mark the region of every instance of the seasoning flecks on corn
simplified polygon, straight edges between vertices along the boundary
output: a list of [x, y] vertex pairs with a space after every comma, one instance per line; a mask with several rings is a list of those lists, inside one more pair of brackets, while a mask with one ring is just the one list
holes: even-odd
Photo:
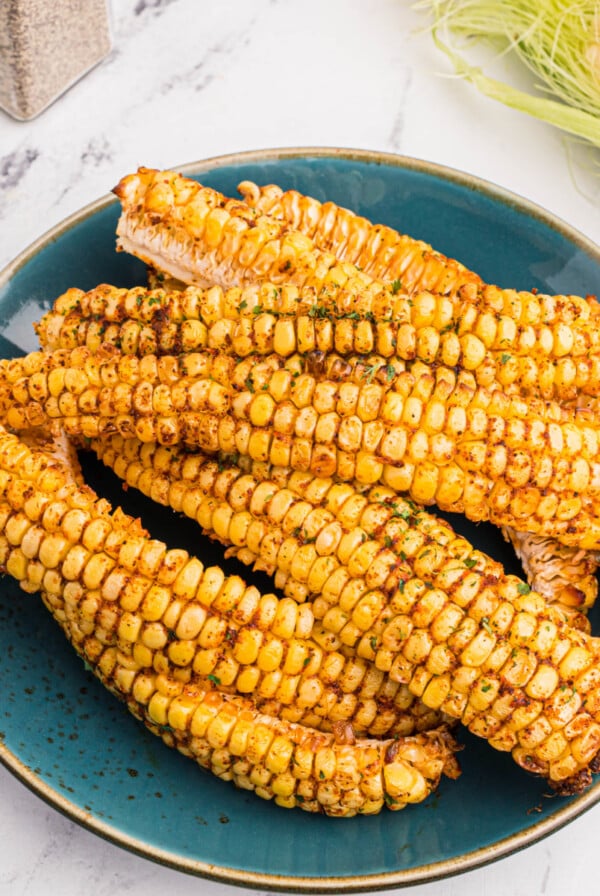
[[[294, 474], [283, 489], [274, 481], [258, 481], [236, 469], [195, 458], [187, 481], [183, 472], [184, 456], [168, 458], [163, 450], [139, 446], [114, 468], [132, 484], [189, 515], [226, 542], [249, 547], [250, 551], [293, 579], [320, 578], [320, 594], [311, 601], [316, 617], [344, 646], [403, 684], [427, 706], [453, 716], [497, 749], [511, 751], [517, 763], [546, 777], [559, 792], [575, 792], [588, 785], [600, 746], [599, 642], [568, 625], [564, 613], [550, 606], [523, 582], [455, 535], [448, 524], [435, 520], [381, 486], [362, 496], [346, 486]], [[118, 440], [104, 455], [114, 462], [119, 446]], [[335, 561], [327, 569], [322, 559]], [[309, 539], [304, 554], [301, 540]]]
[[444, 510], [463, 512], [472, 520], [485, 520], [557, 538], [563, 543], [596, 550], [600, 545], [600, 455], [599, 432], [593, 421], [550, 403], [528, 401], [479, 388], [470, 374], [415, 363], [388, 383], [334, 381], [295, 369], [275, 355], [256, 363], [250, 357], [236, 365], [227, 354], [196, 353], [178, 356], [125, 356], [116, 351], [95, 354], [84, 348], [38, 354], [0, 363], [0, 411], [10, 427], [18, 431], [58, 418], [70, 435], [90, 437], [113, 432], [167, 445], [182, 443], [205, 452], [249, 455], [252, 459], [363, 484], [384, 483], [421, 504], [436, 504]]

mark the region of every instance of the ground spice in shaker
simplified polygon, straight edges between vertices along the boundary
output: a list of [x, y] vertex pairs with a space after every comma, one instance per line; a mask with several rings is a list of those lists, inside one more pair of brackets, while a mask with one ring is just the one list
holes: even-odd
[[18, 120], [28, 120], [36, 116], [106, 56], [110, 49], [110, 30], [107, 0], [0, 0], [0, 107]]

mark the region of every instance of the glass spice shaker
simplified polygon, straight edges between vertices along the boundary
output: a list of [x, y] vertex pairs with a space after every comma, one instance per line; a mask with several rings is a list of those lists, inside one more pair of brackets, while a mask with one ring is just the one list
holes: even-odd
[[0, 107], [16, 119], [24, 121], [34, 118], [107, 55], [111, 46], [109, 12], [106, 0], [0, 0]]

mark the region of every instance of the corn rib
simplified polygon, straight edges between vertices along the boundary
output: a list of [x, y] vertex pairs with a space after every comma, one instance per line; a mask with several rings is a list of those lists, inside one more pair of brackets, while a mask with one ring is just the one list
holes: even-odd
[[[298, 287], [313, 287], [319, 296], [314, 313], [345, 318], [336, 324], [348, 341], [356, 324], [373, 337], [375, 329], [386, 343], [410, 341], [410, 332], [394, 335], [399, 308], [409, 304], [409, 294], [395, 295], [393, 290], [328, 252], [321, 251], [308, 236], [288, 228], [287, 222], [259, 215], [248, 206], [225, 197], [175, 173], [140, 169], [137, 174], [126, 176], [115, 190], [124, 207], [118, 224], [118, 246], [183, 281], [198, 285], [242, 286], [259, 280], [278, 287], [288, 283]], [[544, 296], [470, 283], [454, 298], [425, 294], [433, 320], [425, 344], [450, 344], [446, 354], [459, 352], [475, 368], [489, 358], [503, 385], [514, 384], [536, 396], [574, 398], [579, 390], [596, 395], [600, 381], [600, 358], [598, 328], [592, 319], [591, 303], [576, 296]], [[445, 307], [452, 308], [450, 321], [446, 320]], [[442, 363], [457, 364], [442, 355]], [[457, 326], [459, 333], [447, 332]], [[400, 329], [406, 319], [401, 315]]]
[[167, 445], [182, 443], [208, 453], [239, 453], [280, 466], [367, 484], [382, 481], [400, 493], [408, 493], [417, 503], [465, 513], [468, 517], [556, 538], [566, 544], [593, 550], [600, 548], [600, 515], [597, 496], [600, 479], [598, 428], [552, 403], [531, 402], [478, 388], [470, 375], [417, 364], [395, 377], [393, 384], [338, 382], [291, 370], [279, 356], [270, 356], [257, 365], [250, 358], [233, 366], [231, 356], [193, 353], [176, 357], [136, 357], [110, 353], [93, 354], [81, 347], [70, 352], [36, 353], [0, 364], [0, 411], [10, 427], [18, 431], [58, 418], [69, 435], [92, 437], [113, 432]]
[[[284, 529], [274, 527], [266, 516], [251, 520], [250, 505], [260, 499], [256, 481], [229, 464], [115, 436], [109, 439], [92, 441], [91, 447], [103, 463], [110, 467], [127, 483], [158, 503], [184, 513], [200, 523], [206, 533], [228, 545], [252, 546], [261, 556], [257, 566], [276, 576], [274, 583], [296, 602], [313, 599], [337, 580], [344, 566], [335, 555], [318, 558], [317, 551], [327, 534], [309, 536], [315, 523], [307, 518], [310, 506], [284, 487], [296, 482], [305, 484], [303, 478], [281, 472], [277, 483], [267, 482], [261, 485], [262, 495], [273, 491], [271, 498], [275, 503], [284, 500], [289, 505]], [[307, 673], [308, 684], [301, 682], [298, 689], [311, 697], [310, 707], [298, 700], [279, 706], [262, 702], [267, 699], [268, 689], [257, 687], [253, 695], [274, 714], [324, 730], [330, 729], [332, 722], [350, 722], [356, 731], [380, 736], [389, 733], [408, 734], [437, 726], [448, 720], [419, 704], [405, 686], [392, 682], [361, 658], [344, 657], [339, 651], [345, 649], [338, 638], [317, 626], [313, 632], [313, 646], [307, 642], [305, 651], [297, 650], [297, 669]], [[376, 563], [383, 577], [386, 561], [389, 567], [383, 588], [392, 590], [397, 577], [397, 557], [388, 550]], [[309, 669], [303, 667], [311, 653], [320, 655], [325, 650], [327, 654], [320, 665], [319, 682], [315, 681], [315, 660], [311, 659]], [[324, 481], [308, 489], [307, 497], [317, 502], [328, 483]], [[329, 510], [315, 511], [322, 529], [335, 518]], [[346, 486], [343, 490], [347, 514], [350, 502], [346, 496], [354, 492]], [[354, 583], [364, 591], [367, 587], [363, 578]], [[283, 582], [284, 560], [289, 580]], [[366, 578], [373, 584], [374, 567]], [[292, 514], [299, 525], [292, 526]], [[230, 501], [236, 504], [237, 512], [233, 511]]]
[[[359, 266], [361, 270], [377, 280], [401, 283], [409, 292], [427, 289], [443, 293], [455, 291], [468, 283], [476, 283], [479, 291], [485, 288], [480, 278], [452, 259], [448, 259], [424, 243], [369, 221], [331, 203], [321, 203], [294, 190], [284, 192], [274, 184], [261, 188], [247, 180], [237, 187], [247, 203], [258, 212], [272, 216], [312, 238], [317, 248], [335, 254], [339, 259]], [[504, 527], [504, 534], [514, 547], [530, 585], [549, 600], [559, 600], [563, 607], [571, 607], [572, 623], [587, 628], [588, 624], [579, 611], [593, 605], [598, 591], [597, 570], [599, 559], [597, 555], [566, 547], [550, 539], [526, 534]], [[554, 380], [557, 374], [562, 385], [557, 395], [566, 401], [594, 407], [595, 401], [583, 397], [580, 391], [581, 375], [575, 372], [572, 358], [547, 360], [545, 365], [536, 364], [526, 355], [519, 358], [519, 347], [533, 349], [530, 332], [524, 331], [511, 343], [510, 337], [499, 347], [502, 351], [494, 375], [505, 389], [516, 386], [523, 392], [531, 391], [531, 384], [538, 380], [541, 394], [552, 395], [544, 384]], [[588, 299], [580, 314], [586, 319], [597, 321], [600, 307], [597, 302]], [[486, 308], [473, 329], [476, 334], [487, 314], [489, 327], [500, 325], [507, 337], [509, 320], [491, 321]], [[514, 292], [485, 289], [487, 295], [518, 297]], [[597, 397], [598, 387], [590, 383], [589, 393]], [[479, 384], [487, 385], [478, 369], [477, 376]], [[513, 310], [505, 307], [498, 309], [506, 313]], [[548, 364], [554, 367], [549, 377]], [[547, 341], [548, 331], [542, 331]]]
[[[184, 551], [168, 550], [161, 542], [151, 540], [135, 520], [118, 511], [109, 514], [104, 501], [92, 500], [88, 489], [69, 483], [63, 469], [45, 465], [38, 451], [18, 459], [27, 468], [22, 478], [3, 472], [3, 499], [0, 506], [4, 533], [0, 542], [3, 567], [28, 591], [42, 589], [55, 608], [55, 616], [89, 644], [111, 646], [143, 668], [183, 679], [207, 678], [226, 689], [250, 692], [249, 681], [260, 679], [265, 667], [278, 671], [282, 691], [294, 698], [290, 682], [291, 658], [301, 652], [311, 662], [296, 672], [296, 686], [303, 677], [318, 676], [325, 652], [309, 639], [314, 617], [309, 607], [300, 608], [291, 600], [278, 601], [273, 594], [261, 596], [254, 587], [246, 587], [239, 577], [225, 577], [218, 568], [205, 568]], [[50, 479], [54, 494], [40, 493], [30, 498], [31, 482]], [[4, 439], [3, 451], [15, 450], [14, 445]]]
[[572, 329], [557, 319], [552, 325], [515, 327], [511, 316], [467, 303], [454, 306], [449, 299], [422, 292], [410, 297], [382, 293], [364, 312], [365, 289], [330, 285], [325, 291], [267, 284], [224, 290], [216, 287], [206, 290], [190, 287], [182, 292], [136, 288], [127, 291], [104, 284], [87, 293], [72, 289], [61, 296], [36, 327], [42, 346], [49, 350], [83, 345], [95, 351], [107, 341], [129, 354], [172, 353], [210, 349], [230, 352], [238, 356], [276, 353], [286, 357], [296, 353], [335, 352], [343, 356], [377, 353], [383, 358], [436, 363], [473, 370], [480, 385], [564, 400], [573, 402], [579, 394], [596, 395], [600, 386], [600, 364], [594, 359], [600, 352], [600, 335], [584, 311], [578, 317], [577, 345]]
[[341, 260], [355, 265], [369, 275], [379, 279], [400, 280], [404, 289], [410, 292], [423, 289], [442, 294], [451, 294], [468, 284], [481, 284], [480, 278], [457, 261], [446, 257], [424, 242], [399, 233], [384, 225], [374, 224], [369, 220], [331, 202], [322, 202], [293, 190], [285, 191], [273, 184], [261, 187], [250, 181], [242, 181], [237, 188], [247, 204], [258, 213], [286, 222], [289, 227], [309, 236], [321, 250], [333, 253]]
[[[399, 282], [403, 290], [411, 293], [424, 290], [443, 295], [452, 295], [467, 287], [468, 291], [487, 289], [486, 285], [478, 274], [468, 269], [459, 261], [447, 257], [423, 241], [401, 233], [385, 225], [377, 224], [329, 201], [324, 203], [293, 190], [285, 191], [273, 184], [261, 187], [251, 181], [243, 181], [237, 187], [245, 203], [258, 214], [285, 223], [288, 227], [309, 237], [317, 249], [333, 254], [341, 261], [354, 265], [373, 279], [390, 283]], [[591, 295], [584, 300], [589, 307], [589, 312], [597, 319], [600, 315], [600, 305]], [[530, 299], [534, 294], [504, 290], [505, 295]], [[498, 290], [493, 286], [491, 296]]]
[[[292, 578], [309, 576], [320, 593], [311, 603], [316, 617], [346, 648], [403, 684], [427, 706], [457, 719], [497, 749], [511, 751], [518, 765], [547, 777], [560, 792], [574, 792], [588, 785], [600, 744], [600, 642], [566, 624], [565, 616], [514, 576], [506, 576], [501, 567], [452, 532], [448, 524], [433, 519], [385, 488], [376, 487], [367, 495], [358, 495], [351, 487], [293, 474], [286, 490], [269, 481], [253, 484], [251, 476], [229, 469], [192, 458], [188, 483], [173, 476], [179, 462], [162, 449], [128, 448], [129, 458], [114, 467], [137, 487], [193, 517], [225, 541], [244, 546], [279, 569], [288, 570], [298, 557]], [[113, 460], [120, 444], [117, 439], [104, 456]], [[156, 466], [151, 455], [159, 451]], [[340, 538], [334, 538], [337, 522]], [[302, 500], [310, 492], [312, 501]]]
[[[398, 498], [393, 513], [369, 501], [369, 492], [283, 469], [272, 469], [265, 465], [213, 459], [118, 436], [93, 441], [90, 448], [125, 482], [156, 502], [195, 519], [207, 534], [230, 548], [230, 555], [275, 577], [275, 585], [296, 602], [311, 600], [319, 618], [329, 610], [331, 597], [351, 581], [358, 594], [376, 586], [389, 596], [411, 572], [410, 557], [399, 566], [398, 552], [406, 554], [405, 546], [391, 548], [399, 536], [396, 516], [410, 521], [411, 538], [445, 545], [452, 558], [471, 562], [468, 543], [454, 536], [449, 526], [412, 504]], [[594, 596], [591, 585], [583, 592], [575, 588], [571, 581], [580, 579], [583, 586], [592, 578], [585, 558], [564, 547], [563, 552], [582, 567], [563, 581], [552, 566], [549, 575], [541, 560], [534, 570], [547, 603], [556, 604], [569, 618], [570, 625], [589, 631], [589, 622], [578, 610], [588, 607]], [[368, 566], [358, 558], [367, 551]], [[333, 640], [331, 646], [340, 647], [340, 640]]]
[[[289, 768], [298, 747], [312, 745], [313, 753], [326, 749], [331, 790], [313, 791], [306, 809], [340, 815], [378, 811], [385, 803], [395, 808], [424, 799], [437, 784], [443, 771], [456, 776], [455, 743], [445, 729], [382, 741], [355, 740], [351, 728], [344, 744], [337, 743], [340, 738], [266, 716], [247, 700], [214, 692], [217, 676], [191, 678], [175, 657], [157, 667], [146, 659], [160, 628], [175, 629], [170, 648], [189, 647], [190, 626], [198, 629], [198, 608], [206, 600], [229, 620], [230, 631], [236, 628], [236, 620], [250, 615], [252, 628], [262, 629], [258, 593], [233, 577], [227, 580], [219, 570], [203, 570], [201, 564], [182, 551], [169, 551], [159, 542], [150, 540], [138, 523], [118, 510], [111, 514], [108, 504], [74, 481], [72, 472], [44, 450], [30, 449], [11, 435], [0, 431], [0, 565], [27, 591], [41, 590], [43, 600], [80, 655], [113, 692], [126, 700], [131, 710], [155, 729], [168, 727], [183, 750], [215, 772], [237, 719], [241, 722], [232, 754], [267, 772], [260, 794], [290, 807], [301, 803], [303, 793]], [[267, 598], [270, 626], [284, 638], [291, 605]], [[248, 748], [253, 729], [266, 748], [259, 758]], [[136, 641], [134, 629], [145, 614], [151, 624]], [[311, 763], [305, 755], [300, 780], [311, 780]], [[352, 770], [352, 788], [343, 786], [345, 771]], [[207, 732], [206, 726], [222, 714], [222, 719]], [[371, 792], [378, 782], [377, 799], [369, 799]], [[225, 740], [216, 744], [217, 729]], [[152, 627], [152, 645], [148, 639]]]
[[[97, 501], [62, 465], [51, 472], [54, 494], [23, 498], [31, 484], [29, 479], [3, 476], [4, 493], [0, 506], [4, 535], [0, 539], [0, 557], [5, 568], [28, 590], [42, 589], [54, 615], [91, 649], [114, 647], [124, 662], [134, 663], [143, 671], [168, 676], [185, 683], [211, 682], [224, 692], [251, 694], [259, 706], [269, 707], [289, 720], [314, 724], [327, 731], [342, 722], [351, 725], [356, 734], [409, 734], [441, 723], [440, 715], [414, 706], [416, 700], [361, 658], [345, 657], [327, 636], [315, 637], [311, 606], [298, 607], [292, 599], [277, 600], [273, 595], [261, 596], [255, 588], [246, 588], [239, 577], [226, 578], [218, 568], [206, 568], [182, 551], [167, 551], [163, 544], [149, 539], [136, 521], [121, 513], [110, 514], [104, 501]], [[46, 446], [20, 458], [19, 464], [45, 475]], [[16, 450], [14, 442], [6, 439], [2, 451]]]
[[334, 736], [267, 715], [240, 696], [223, 694], [127, 667], [109, 648], [99, 658], [94, 670], [108, 688], [125, 702], [132, 713], [169, 746], [175, 748], [221, 779], [285, 808], [298, 807], [306, 811], [336, 817], [351, 817], [358, 814], [375, 814], [385, 807], [395, 811], [424, 800], [436, 788], [443, 772], [455, 777], [454, 743], [445, 729], [421, 733], [408, 738], [380, 740], [351, 739], [340, 743]]

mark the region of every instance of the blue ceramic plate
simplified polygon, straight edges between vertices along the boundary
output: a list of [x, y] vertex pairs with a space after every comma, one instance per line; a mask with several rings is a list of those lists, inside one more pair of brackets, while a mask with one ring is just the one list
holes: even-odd
[[[36, 597], [25, 595], [5, 579], [0, 590], [0, 758], [24, 783], [58, 809], [102, 836], [145, 856], [189, 872], [264, 889], [348, 891], [398, 886], [452, 874], [504, 856], [548, 834], [593, 805], [600, 797], [599, 781], [582, 796], [569, 799], [550, 797], [543, 782], [518, 769], [510, 759], [465, 734], [461, 779], [443, 782], [434, 798], [402, 812], [339, 821], [286, 811], [217, 780], [165, 746], [142, 727], [85, 671]], [[597, 247], [538, 208], [481, 181], [422, 162], [376, 153], [310, 149], [258, 152], [225, 157], [185, 167], [186, 173], [198, 175], [204, 183], [233, 196], [241, 179], [278, 183], [321, 198], [328, 198], [427, 241], [479, 272], [485, 280], [507, 286], [583, 294], [600, 292], [600, 253]], [[31, 325], [69, 285], [88, 289], [103, 281], [128, 286], [144, 281], [144, 267], [134, 259], [114, 251], [118, 205], [108, 196], [77, 214], [39, 240], [0, 275], [0, 348], [6, 356], [36, 346]], [[89, 461], [85, 474], [98, 489], [140, 515], [153, 532], [173, 545], [192, 547], [204, 558], [218, 559], [212, 546], [200, 541], [194, 526], [128, 492], [125, 496], [112, 476]], [[454, 523], [481, 547], [516, 571], [514, 560], [496, 530], [485, 526], [467, 528], [460, 518]]]

